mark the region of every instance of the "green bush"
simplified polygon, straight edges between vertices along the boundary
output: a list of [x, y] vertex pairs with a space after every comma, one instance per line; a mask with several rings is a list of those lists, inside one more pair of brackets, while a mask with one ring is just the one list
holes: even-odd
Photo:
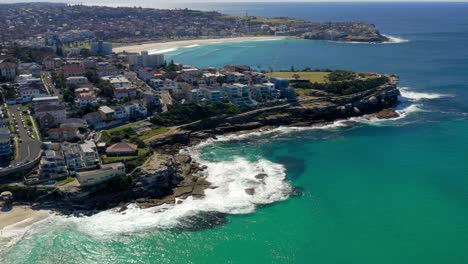
[[331, 94], [338, 95], [348, 95], [365, 91], [377, 88], [379, 86], [384, 84], [389, 81], [387, 77], [379, 77], [377, 78], [371, 78], [364, 80], [358, 80], [338, 82], [326, 83], [299, 83], [293, 84], [293, 88], [304, 89], [311, 89], [320, 90]]
[[223, 114], [229, 114], [227, 115], [237, 114], [242, 111], [232, 103], [222, 103], [224, 104], [219, 104], [199, 105], [195, 104], [185, 105], [175, 105], [171, 107], [168, 111], [152, 118], [151, 122], [159, 126], [170, 126], [183, 124], [205, 119], [218, 115]]

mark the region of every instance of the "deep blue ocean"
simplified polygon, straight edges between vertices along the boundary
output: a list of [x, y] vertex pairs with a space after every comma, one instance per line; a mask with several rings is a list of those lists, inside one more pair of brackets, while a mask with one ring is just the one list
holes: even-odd
[[[248, 3], [200, 4], [175, 6], [218, 11], [233, 15], [286, 16], [316, 21], [364, 21], [374, 23], [384, 34], [398, 38], [398, 43], [380, 44], [349, 44], [320, 41], [292, 40], [262, 41], [216, 44], [194, 47], [179, 47], [166, 54], [170, 59], [195, 66], [222, 66], [226, 64], [245, 64], [260, 68], [289, 69], [292, 65], [297, 69], [305, 67], [341, 69], [398, 74], [401, 79], [401, 103], [397, 108], [402, 117], [396, 120], [380, 121], [363, 118], [338, 122], [320, 127], [302, 128], [281, 128], [271, 132], [221, 138], [188, 150], [202, 163], [208, 166], [208, 179], [220, 188], [208, 192], [204, 200], [189, 199], [172, 208], [140, 210], [135, 208], [128, 210], [125, 214], [109, 211], [87, 218], [52, 217], [14, 238], [1, 237], [1, 263], [415, 263], [468, 263], [468, 3]], [[166, 7], [150, 1], [133, 1], [131, 5]], [[254, 176], [264, 172], [269, 176], [262, 181]], [[245, 188], [255, 188], [254, 196], [246, 195]]]

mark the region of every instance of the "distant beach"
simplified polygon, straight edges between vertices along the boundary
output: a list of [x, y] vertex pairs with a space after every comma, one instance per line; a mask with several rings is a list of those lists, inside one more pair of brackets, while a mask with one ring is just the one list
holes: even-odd
[[218, 43], [243, 42], [254, 41], [258, 41], [279, 40], [287, 38], [283, 36], [259, 36], [257, 37], [242, 37], [220, 38], [206, 39], [184, 40], [172, 41], [160, 42], [156, 42], [137, 44], [131, 44], [114, 48], [113, 51], [117, 53], [125, 51], [128, 52], [137, 52], [155, 50], [163, 50], [172, 48], [177, 47], [189, 47], [197, 45], [202, 45]]

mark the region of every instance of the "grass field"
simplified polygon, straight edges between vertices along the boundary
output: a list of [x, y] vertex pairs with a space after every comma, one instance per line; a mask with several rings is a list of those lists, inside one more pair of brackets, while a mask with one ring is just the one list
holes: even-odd
[[75, 44], [65, 45], [64, 48], [65, 51], [70, 51], [72, 49], [76, 48], [85, 49], [89, 49], [91, 48], [91, 44], [89, 43], [79, 43]]
[[57, 182], [57, 185], [63, 185], [71, 182], [74, 181], [75, 178], [70, 176], [68, 176], [68, 177], [64, 179]]
[[305, 79], [309, 80], [314, 83], [325, 83], [329, 82], [327, 77], [331, 73], [327, 72], [270, 72], [272, 73], [267, 73], [267, 77], [271, 77], [288, 78], [293, 79], [295, 78], [295, 74], [299, 75], [299, 79]]
[[169, 131], [169, 129], [165, 127], [158, 127], [147, 131], [145, 131], [138, 137], [142, 140], [146, 140], [151, 138], [157, 135], [165, 133], [168, 131]]
[[112, 138], [129, 139], [137, 137], [142, 140], [146, 140], [151, 138], [154, 136], [167, 132], [169, 129], [165, 127], [155, 127], [150, 130], [144, 131], [139, 135], [133, 128], [138, 126], [148, 121], [141, 121], [125, 125], [111, 129], [103, 131], [102, 130], [101, 141], [108, 143], [112, 142]]
[[138, 159], [147, 155], [149, 150], [147, 149], [149, 148], [141, 148], [139, 149], [138, 150], [138, 155], [136, 156], [127, 156], [109, 157], [103, 157], [102, 160], [104, 163], [108, 163], [121, 162], [130, 161]]

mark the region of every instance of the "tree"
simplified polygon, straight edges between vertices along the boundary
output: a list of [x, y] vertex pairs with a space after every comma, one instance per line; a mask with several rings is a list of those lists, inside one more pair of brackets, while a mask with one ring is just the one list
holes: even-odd
[[173, 72], [177, 71], [177, 67], [172, 59], [170, 62], [165, 68], [166, 71]]
[[63, 100], [66, 102], [70, 103], [74, 103], [75, 99], [75, 90], [77, 87], [76, 85], [72, 84], [69, 85], [65, 87], [63, 94]]
[[296, 73], [292, 75], [293, 78], [297, 80], [300, 79], [300, 75], [297, 73]]
[[80, 51], [80, 55], [82, 55], [84, 57], [88, 57], [92, 55], [92, 54], [90, 50], [86, 48], [82, 48]]

